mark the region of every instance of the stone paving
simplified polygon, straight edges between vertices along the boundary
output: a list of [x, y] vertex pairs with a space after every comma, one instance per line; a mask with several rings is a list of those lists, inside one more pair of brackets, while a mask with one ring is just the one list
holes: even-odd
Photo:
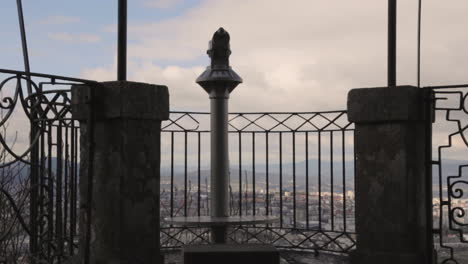
[[[346, 256], [322, 253], [315, 257], [313, 253], [296, 251], [280, 251], [281, 257], [281, 264], [348, 264], [349, 262]], [[182, 256], [180, 251], [165, 251], [165, 264], [182, 264]]]

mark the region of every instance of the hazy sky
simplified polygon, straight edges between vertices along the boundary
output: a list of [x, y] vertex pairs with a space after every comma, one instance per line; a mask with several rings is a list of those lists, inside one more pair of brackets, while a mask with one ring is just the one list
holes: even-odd
[[[308, 111], [345, 109], [347, 91], [352, 88], [386, 85], [386, 56], [387, 0], [289, 0], [129, 0], [129, 80], [169, 85], [172, 110], [208, 110], [208, 96], [194, 81], [209, 63], [206, 50], [213, 33], [222, 25], [231, 35], [232, 67], [245, 81], [233, 93], [231, 99], [231, 111]], [[31, 71], [101, 80], [115, 80], [116, 26], [117, 0], [23, 0], [31, 60]], [[468, 83], [468, 36], [466, 29], [468, 22], [468, 0], [423, 0], [422, 85], [430, 85], [452, 83]], [[417, 0], [400, 0], [398, 11], [398, 83], [416, 85]], [[15, 0], [3, 0], [0, 12], [1, 37], [0, 46], [0, 68], [23, 69]]]

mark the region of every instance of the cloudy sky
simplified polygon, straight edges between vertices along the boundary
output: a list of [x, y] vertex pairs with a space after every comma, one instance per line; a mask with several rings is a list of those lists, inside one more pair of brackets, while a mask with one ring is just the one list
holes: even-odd
[[[279, 0], [130, 0], [129, 5], [129, 80], [167, 85], [171, 91], [171, 110], [208, 110], [208, 95], [193, 82], [209, 63], [206, 50], [213, 33], [221, 26], [231, 33], [232, 65], [245, 82], [234, 91], [231, 100], [231, 111], [308, 111], [345, 109], [347, 91], [351, 88], [381, 86], [386, 85], [386, 38], [387, 0], [292, 0], [287, 2]], [[31, 60], [31, 71], [101, 80], [116, 80], [116, 25], [117, 1], [103, 0], [60, 1], [56, 0], [23, 0]], [[468, 83], [468, 36], [466, 32], [468, 4], [467, 0], [423, 0], [422, 85]], [[399, 1], [398, 30], [398, 83], [416, 85], [417, 0]], [[3, 0], [0, 12], [2, 39], [0, 43], [0, 68], [23, 69], [15, 0]]]

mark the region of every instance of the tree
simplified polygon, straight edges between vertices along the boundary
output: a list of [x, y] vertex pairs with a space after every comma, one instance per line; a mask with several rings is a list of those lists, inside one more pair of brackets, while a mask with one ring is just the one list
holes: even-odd
[[[26, 256], [28, 248], [27, 243], [28, 234], [22, 226], [26, 224], [24, 218], [28, 209], [27, 199], [29, 191], [28, 186], [28, 181], [27, 177], [22, 177], [27, 168], [26, 164], [20, 161], [17, 161], [9, 165], [5, 165], [9, 162], [9, 154], [5, 148], [0, 145], [0, 263], [18, 263]], [[8, 124], [4, 124], [0, 129], [0, 134], [3, 138], [7, 137]], [[17, 141], [17, 134], [16, 132], [11, 143], [12, 149]], [[0, 111], [0, 120], [3, 119], [3, 112]]]

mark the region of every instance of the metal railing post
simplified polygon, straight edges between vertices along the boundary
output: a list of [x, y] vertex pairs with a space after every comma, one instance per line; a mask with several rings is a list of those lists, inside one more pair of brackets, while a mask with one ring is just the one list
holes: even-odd
[[118, 50], [117, 61], [118, 59], [117, 66], [118, 70], [117, 75], [117, 80], [122, 81], [127, 81], [127, 61], [126, 63], [127, 57], [127, 0], [119, 0], [118, 3]]
[[397, 21], [397, 0], [388, 0], [388, 87], [396, 87], [396, 55]]

